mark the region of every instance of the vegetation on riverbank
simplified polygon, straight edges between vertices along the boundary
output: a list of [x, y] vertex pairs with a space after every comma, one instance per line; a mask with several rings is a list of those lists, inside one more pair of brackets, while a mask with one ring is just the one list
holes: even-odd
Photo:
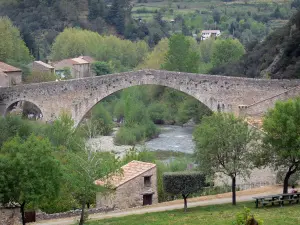
[[141, 215], [134, 215], [88, 222], [87, 225], [106, 225], [110, 224], [117, 225], [140, 225], [141, 223], [145, 225], [159, 225], [161, 224], [178, 225], [186, 224], [197, 225], [201, 224], [206, 225], [231, 225], [235, 224], [237, 214], [244, 210], [245, 206], [251, 209], [251, 213], [255, 214], [255, 218], [260, 218], [263, 222], [264, 225], [294, 225], [300, 223], [299, 212], [300, 208], [300, 204], [281, 207], [268, 207], [256, 209], [255, 208], [254, 202], [246, 202], [244, 203], [238, 203], [236, 207], [229, 204], [196, 207], [188, 209], [188, 213], [184, 213], [182, 209], [170, 211], [153, 213], [148, 213]]

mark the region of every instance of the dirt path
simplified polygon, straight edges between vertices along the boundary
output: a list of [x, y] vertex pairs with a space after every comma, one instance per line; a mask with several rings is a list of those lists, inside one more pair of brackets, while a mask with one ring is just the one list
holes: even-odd
[[[173, 210], [178, 209], [182, 209], [183, 205], [182, 200], [176, 200], [174, 201], [161, 203], [146, 207], [137, 208], [131, 209], [124, 211], [118, 211], [106, 213], [100, 213], [88, 215], [90, 220], [98, 220], [115, 217], [119, 217], [136, 214], [142, 214], [152, 212], [157, 212]], [[208, 196], [204, 196], [195, 198], [188, 199], [188, 207], [192, 207], [201, 206], [222, 204], [231, 202], [231, 193], [221, 194]], [[263, 195], [274, 194], [281, 193], [282, 189], [281, 186], [269, 186], [247, 190], [237, 192], [237, 202], [249, 201], [253, 200], [252, 197]], [[47, 220], [34, 223], [31, 223], [31, 225], [68, 225], [76, 223], [79, 217], [72, 217], [68, 218], [51, 220]]]

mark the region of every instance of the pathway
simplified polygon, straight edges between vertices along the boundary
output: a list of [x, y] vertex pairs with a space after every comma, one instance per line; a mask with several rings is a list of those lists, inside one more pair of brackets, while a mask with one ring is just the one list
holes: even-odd
[[[90, 220], [98, 220], [115, 217], [121, 217], [136, 214], [142, 214], [154, 212], [168, 211], [178, 209], [183, 209], [183, 204], [182, 200], [175, 200], [177, 201], [161, 203], [151, 206], [139, 208], [130, 209], [125, 211], [119, 211], [104, 213], [91, 214], [89, 217]], [[227, 193], [219, 195], [211, 196], [206, 197], [210, 197], [206, 200], [202, 200], [207, 196], [191, 199], [188, 199], [188, 208], [199, 206], [215, 205], [220, 204], [231, 203], [231, 197], [229, 197], [232, 193]], [[279, 193], [282, 189], [275, 186], [271, 188], [259, 188], [237, 192], [237, 202], [253, 201], [252, 197], [260, 196], [262, 195]], [[47, 220], [34, 223], [31, 223], [31, 225], [70, 225], [75, 224], [79, 217], [72, 217], [68, 218], [51, 220]]]

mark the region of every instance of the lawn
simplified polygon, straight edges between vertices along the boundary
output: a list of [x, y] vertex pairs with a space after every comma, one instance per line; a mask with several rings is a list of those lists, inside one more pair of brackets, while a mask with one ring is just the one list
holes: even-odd
[[275, 206], [255, 209], [254, 202], [247, 202], [243, 203], [240, 203], [235, 207], [229, 204], [209, 206], [197, 207], [189, 209], [187, 213], [184, 213], [183, 210], [178, 210], [154, 213], [149, 213], [141, 215], [135, 215], [89, 222], [88, 225], [157, 225], [159, 224], [168, 225], [230, 225], [234, 224], [235, 217], [238, 212], [243, 211], [244, 206], [250, 208], [252, 213], [256, 217], [263, 220], [265, 225], [295, 225], [300, 224], [300, 204], [294, 205], [289, 205], [282, 207]]

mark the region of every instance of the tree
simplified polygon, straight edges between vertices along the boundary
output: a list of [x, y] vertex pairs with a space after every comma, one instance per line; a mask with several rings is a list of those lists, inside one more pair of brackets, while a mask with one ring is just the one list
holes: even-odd
[[52, 154], [53, 147], [52, 146], [48, 139], [41, 138], [34, 135], [32, 135], [24, 141], [18, 136], [5, 143], [1, 149], [0, 154], [0, 200], [1, 204], [18, 203], [21, 207], [23, 225], [25, 224], [24, 215], [26, 205], [30, 204], [37, 208], [45, 199], [53, 199], [58, 195], [60, 184], [61, 174], [60, 163], [56, 160]]
[[85, 145], [84, 144], [84, 140], [83, 138], [78, 131], [74, 126], [74, 122], [69, 114], [65, 113], [62, 113], [57, 120], [47, 126], [45, 132], [45, 136], [48, 137], [52, 144], [60, 149], [60, 150], [81, 151], [81, 146]]
[[262, 162], [263, 162], [275, 167], [277, 169], [285, 169], [285, 176], [283, 186], [283, 193], [288, 193], [288, 183], [290, 176], [300, 170], [300, 140], [299, 136], [300, 130], [300, 116], [299, 112], [300, 108], [300, 98], [298, 98], [294, 100], [289, 100], [285, 102], [277, 102], [274, 109], [269, 110], [263, 120], [263, 129], [265, 132], [263, 139], [264, 147], [262, 154]]
[[232, 204], [236, 206], [236, 180], [238, 175], [243, 176], [248, 175], [250, 171], [253, 167], [253, 163], [251, 163], [251, 153], [256, 149], [255, 142], [256, 144], [257, 133], [252, 129], [248, 128], [248, 124], [239, 118], [236, 118], [231, 114], [216, 113], [211, 116], [203, 118], [201, 124], [197, 126], [193, 134], [196, 145], [195, 152], [196, 159], [199, 165], [199, 169], [207, 174], [213, 175], [216, 173], [221, 173], [230, 177], [232, 182]]
[[243, 45], [236, 39], [229, 39], [223, 40], [217, 39], [219, 40], [216, 40], [213, 46], [212, 57], [212, 63], [214, 67], [220, 66], [225, 64], [227, 63], [234, 62], [238, 60], [242, 57], [245, 52]]
[[119, 166], [118, 162], [115, 157], [112, 153], [104, 152], [95, 152], [90, 150], [86, 148], [87, 149], [77, 152], [69, 152], [67, 155], [67, 162], [64, 167], [65, 170], [64, 177], [69, 185], [69, 189], [73, 194], [74, 197], [81, 206], [81, 215], [79, 225], [83, 225], [85, 221], [85, 206], [93, 201], [96, 197], [96, 192], [104, 192], [109, 191], [108, 186], [99, 186], [95, 185], [95, 181], [99, 179], [105, 179], [107, 176], [118, 172]]
[[99, 61], [92, 63], [92, 69], [93, 71], [96, 75], [97, 76], [108, 74], [111, 74], [113, 72], [111, 67], [110, 64], [102, 61]]
[[171, 71], [190, 72], [195, 73], [198, 71], [199, 63], [199, 57], [198, 53], [191, 49], [191, 44], [188, 38], [181, 34], [177, 34], [172, 36], [169, 40], [169, 49], [166, 55], [164, 64], [162, 66], [163, 69]]
[[184, 200], [184, 210], [186, 213], [187, 209], [187, 199], [189, 195], [196, 192], [201, 190], [206, 185], [205, 180], [205, 176], [202, 174], [198, 172], [170, 172], [168, 173], [164, 173], [163, 176], [163, 180], [164, 190], [169, 193], [176, 195], [181, 194]]
[[26, 46], [20, 35], [20, 34], [19, 30], [15, 27], [13, 25], [9, 18], [5, 17], [0, 17], [0, 41], [1, 39], [0, 46], [0, 61], [2, 61], [15, 64], [27, 64], [33, 59], [29, 52], [29, 50]]

